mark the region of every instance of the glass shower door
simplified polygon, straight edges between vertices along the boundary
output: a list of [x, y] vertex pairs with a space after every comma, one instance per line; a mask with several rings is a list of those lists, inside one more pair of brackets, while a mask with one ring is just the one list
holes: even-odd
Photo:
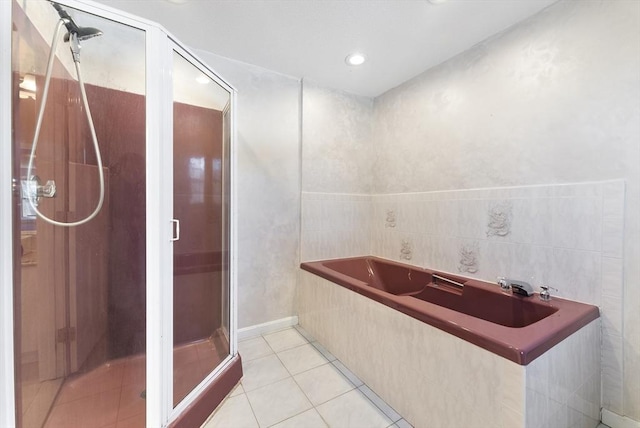
[[[82, 427], [126, 423], [144, 427], [145, 409], [146, 303], [146, 223], [145, 48], [146, 34], [143, 30], [83, 11], [42, 1], [14, 0], [12, 4], [12, 119], [13, 177], [19, 188], [14, 199], [14, 293], [16, 416], [19, 427], [65, 426]], [[87, 102], [83, 101], [78, 75], [68, 43], [63, 40], [68, 28], [60, 24], [60, 10], [79, 26], [94, 31], [94, 37], [81, 40], [81, 70]], [[30, 200], [30, 184], [34, 175], [39, 176], [42, 184], [55, 180], [56, 192], [42, 196], [37, 203], [38, 214]], [[57, 48], [49, 66], [48, 59], [54, 38]], [[49, 83], [47, 98], [43, 90], [48, 79]], [[100, 205], [96, 216], [87, 217]], [[103, 186], [99, 179], [99, 171], [103, 172]], [[92, 121], [87, 118], [87, 109], [91, 111]], [[35, 129], [41, 124], [37, 140]], [[54, 225], [42, 216], [59, 223]], [[101, 168], [97, 153], [101, 153]]]
[[178, 52], [173, 53], [173, 207], [176, 224], [176, 238], [173, 250], [174, 272], [173, 285], [173, 402], [175, 407], [184, 398], [230, 355], [229, 318], [229, 239], [228, 120], [225, 127], [225, 116], [230, 100], [230, 93]]

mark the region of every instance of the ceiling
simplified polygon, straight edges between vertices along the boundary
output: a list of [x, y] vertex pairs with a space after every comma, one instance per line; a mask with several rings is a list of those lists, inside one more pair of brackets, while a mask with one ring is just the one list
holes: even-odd
[[[487, 38], [535, 14], [558, 0], [450, 0], [441, 4], [424, 0], [152, 0], [98, 0], [98, 2], [159, 23], [189, 47], [206, 51], [299, 78], [309, 78], [324, 86], [370, 97], [375, 97], [465, 50]], [[347, 66], [343, 60], [352, 51], [363, 51], [369, 60], [362, 66]]]

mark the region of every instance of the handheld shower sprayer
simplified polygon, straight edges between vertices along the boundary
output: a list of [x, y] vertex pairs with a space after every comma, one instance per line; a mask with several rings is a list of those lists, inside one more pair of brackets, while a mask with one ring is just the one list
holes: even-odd
[[[47, 65], [44, 88], [41, 97], [41, 101], [28, 164], [27, 175], [30, 191], [27, 198], [33, 210], [37, 216], [48, 223], [56, 226], [69, 227], [79, 226], [88, 222], [97, 216], [103, 205], [105, 194], [105, 186], [102, 160], [94, 124], [90, 111], [80, 67], [80, 46], [79, 42], [103, 34], [101, 30], [90, 27], [78, 27], [71, 17], [59, 4], [52, 2], [60, 18], [55, 28]], [[53, 198], [56, 194], [56, 189], [54, 180], [49, 180], [45, 186], [40, 185], [37, 176], [32, 175], [35, 157], [40, 131], [42, 126], [47, 99], [60, 31], [64, 24], [68, 32], [64, 37], [64, 41], [69, 43], [75, 67], [82, 100], [91, 135], [93, 145], [96, 157], [100, 190], [98, 201], [93, 212], [83, 219], [71, 222], [56, 221], [48, 217], [38, 209], [38, 204], [41, 197]]]
[[104, 34], [101, 30], [91, 27], [79, 27], [67, 12], [58, 3], [51, 3], [56, 10], [67, 30], [67, 33], [64, 37], [64, 42], [69, 42], [74, 62], [78, 63], [80, 60], [80, 42]]

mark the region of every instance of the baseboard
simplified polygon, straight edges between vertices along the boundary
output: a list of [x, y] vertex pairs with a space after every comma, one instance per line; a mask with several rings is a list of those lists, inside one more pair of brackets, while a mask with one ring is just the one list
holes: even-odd
[[601, 414], [602, 423], [612, 428], [640, 428], [640, 422], [634, 420], [627, 417], [621, 416], [609, 410], [603, 408]]
[[238, 330], [238, 340], [241, 340], [259, 336], [263, 334], [272, 332], [296, 325], [298, 324], [298, 316], [292, 316], [276, 320], [243, 328]]

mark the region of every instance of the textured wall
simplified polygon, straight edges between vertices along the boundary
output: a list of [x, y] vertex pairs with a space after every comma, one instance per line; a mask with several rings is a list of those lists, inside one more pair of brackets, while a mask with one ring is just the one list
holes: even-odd
[[349, 193], [370, 193], [373, 175], [374, 147], [371, 132], [372, 126], [373, 104], [372, 99], [320, 87], [309, 80], [304, 80], [303, 87], [302, 167], [304, 171], [302, 178], [302, 191], [309, 192]]
[[640, 1], [562, 1], [524, 22], [421, 75], [374, 100], [374, 133], [379, 152], [373, 189], [375, 193], [395, 193], [624, 179], [626, 183], [624, 247], [624, 319], [623, 346], [611, 350], [611, 364], [624, 368], [624, 384], [618, 394], [604, 405], [616, 412], [640, 421], [640, 263], [640, 156]]
[[238, 327], [241, 328], [292, 316], [298, 262], [300, 183], [299, 165], [300, 81], [257, 67], [230, 60], [205, 52], [199, 52], [199, 56], [238, 90], [237, 145], [237, 201], [238, 241], [237, 245], [238, 263]]

